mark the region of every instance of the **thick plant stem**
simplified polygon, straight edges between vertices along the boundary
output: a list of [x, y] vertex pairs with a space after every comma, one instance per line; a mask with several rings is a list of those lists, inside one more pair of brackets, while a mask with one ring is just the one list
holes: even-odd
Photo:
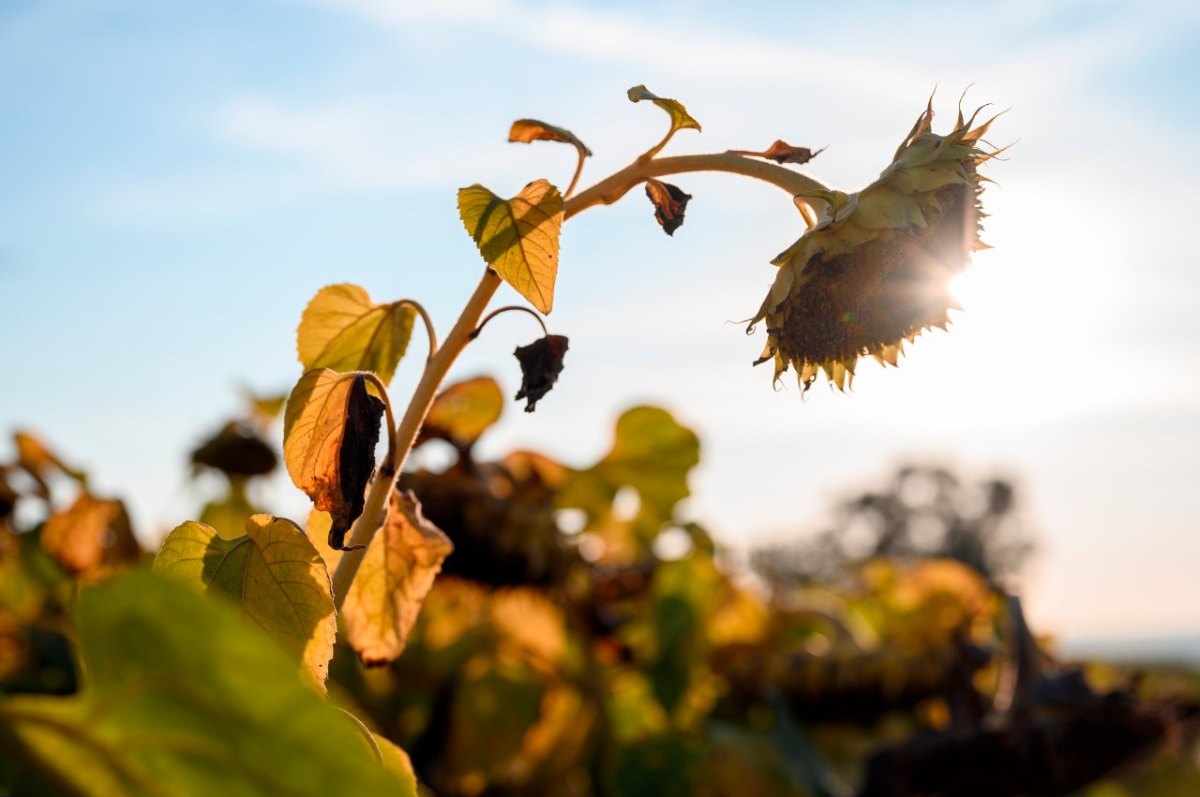
[[[501, 282], [500, 276], [488, 268], [445, 341], [428, 360], [425, 369], [396, 431], [394, 454], [385, 460], [369, 489], [363, 511], [350, 531], [348, 545], [364, 547], [344, 553], [333, 576], [332, 583], [336, 606], [340, 609], [359, 569], [367, 547], [386, 518], [389, 499], [398, 473], [402, 470], [440, 385], [459, 354], [473, 338], [488, 304]], [[564, 214], [567, 219], [592, 206], [615, 203], [633, 187], [649, 178], [688, 172], [729, 172], [761, 180], [779, 187], [793, 196], [825, 188], [822, 184], [804, 175], [773, 163], [726, 153], [718, 153], [638, 160], [566, 201]]]
[[[349, 545], [368, 546], [386, 517], [389, 497], [397, 475], [401, 470], [414, 443], [438, 389], [450, 368], [470, 339], [485, 309], [502, 281], [493, 270], [487, 269], [449, 334], [434, 356], [429, 360], [396, 431], [396, 447], [394, 456], [381, 467], [370, 487], [363, 511], [351, 530]], [[336, 605], [340, 610], [365, 554], [365, 549], [344, 552], [333, 577], [333, 589]]]
[[565, 215], [567, 219], [592, 206], [615, 203], [632, 188], [647, 179], [688, 172], [728, 172], [762, 180], [789, 192], [792, 196], [825, 189], [821, 183], [803, 174], [770, 162], [727, 153], [677, 156], [638, 161], [595, 184], [567, 201]]

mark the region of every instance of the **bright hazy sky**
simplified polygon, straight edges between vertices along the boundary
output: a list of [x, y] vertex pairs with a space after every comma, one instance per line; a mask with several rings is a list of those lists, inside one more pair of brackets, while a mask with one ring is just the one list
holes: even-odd
[[[1200, 275], [1194, 246], [1200, 131], [1200, 6], [1194, 2], [766, 3], [593, 3], [211, 0], [5, 0], [0, 8], [0, 325], [6, 353], [0, 385], [0, 425], [33, 427], [67, 456], [91, 468], [101, 488], [130, 498], [140, 532], [149, 539], [194, 512], [205, 494], [185, 481], [185, 452], [238, 406], [237, 387], [283, 391], [298, 377], [293, 331], [306, 300], [324, 284], [353, 280], [381, 299], [418, 296], [446, 331], [482, 266], [455, 213], [455, 189], [479, 181], [507, 197], [538, 176], [565, 185], [574, 161], [569, 147], [504, 143], [510, 121], [528, 115], [571, 128], [594, 150], [583, 184], [616, 170], [662, 135], [664, 115], [624, 97], [634, 83], [684, 101], [705, 132], [682, 131], [668, 153], [764, 147], [776, 138], [828, 150], [811, 164], [811, 175], [846, 191], [863, 187], [884, 167], [936, 84], [937, 130], [944, 130], [962, 88], [974, 83], [966, 101], [1013, 108], [992, 129], [993, 143], [1016, 142], [1009, 160], [988, 165], [986, 251], [962, 283], [965, 305], [951, 332], [922, 337], [898, 370], [863, 364], [852, 395], [772, 389], [770, 367], [750, 368], [764, 341], [727, 322], [752, 316], [775, 273], [768, 261], [801, 233], [800, 220], [785, 193], [723, 174], [677, 178], [694, 199], [675, 238], [663, 236], [639, 190], [617, 206], [590, 210], [565, 226], [553, 328], [572, 337], [566, 372], [534, 416], [511, 403], [483, 453], [533, 446], [582, 464], [606, 451], [615, 414], [634, 403], [661, 403], [699, 431], [705, 447], [689, 510], [729, 543], [779, 539], [820, 525], [830, 502], [915, 457], [1018, 477], [1044, 549], [1026, 586], [1033, 615], [1046, 629], [1089, 635], [1200, 630]], [[494, 373], [510, 393], [518, 382], [512, 347], [533, 338], [528, 318], [499, 321], [461, 362], [457, 376]], [[287, 484], [273, 490], [276, 511], [303, 518], [306, 501]], [[398, 401], [414, 382], [419, 357], [407, 359], [392, 386]]]

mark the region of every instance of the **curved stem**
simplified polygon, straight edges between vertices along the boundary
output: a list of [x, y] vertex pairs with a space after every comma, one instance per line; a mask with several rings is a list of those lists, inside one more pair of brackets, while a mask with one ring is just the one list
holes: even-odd
[[479, 336], [482, 332], [487, 323], [497, 316], [505, 312], [514, 311], [518, 311], [526, 313], [530, 315], [537, 321], [541, 328], [544, 336], [548, 336], [549, 332], [542, 317], [532, 310], [526, 307], [517, 305], [509, 305], [494, 310], [481, 320], [475, 330], [469, 335], [473, 339]]
[[414, 309], [421, 317], [426, 329], [429, 348], [428, 359], [432, 359], [438, 348], [438, 342], [435, 328], [431, 319], [425, 308], [420, 303], [415, 300], [409, 299], [402, 299], [394, 303], [398, 305], [405, 305]]
[[670, 141], [678, 130], [673, 124], [664, 137], [655, 145], [638, 157], [636, 163], [644, 163], [649, 161], [655, 157]]
[[712, 153], [695, 155], [675, 156], [644, 161], [639, 160], [590, 187], [566, 202], [565, 218], [569, 218], [586, 209], [599, 204], [612, 204], [625, 195], [630, 189], [649, 178], [688, 172], [713, 171], [733, 173], [761, 180], [781, 188], [794, 196], [826, 188], [821, 183], [805, 175], [771, 162], [748, 158], [728, 153]]
[[[332, 583], [336, 606], [341, 608], [371, 540], [386, 518], [389, 498], [397, 476], [406, 461], [442, 380], [465, 346], [475, 337], [481, 316], [502, 280], [489, 267], [484, 274], [443, 344], [435, 347], [432, 323], [418, 303], [411, 303], [425, 319], [431, 343], [431, 355], [395, 433], [392, 451], [369, 488], [363, 511], [349, 533], [349, 548], [359, 547], [344, 553], [333, 576]], [[755, 178], [779, 187], [793, 196], [825, 188], [822, 184], [804, 175], [776, 164], [725, 153], [641, 159], [565, 201], [565, 220], [594, 205], [614, 203], [633, 187], [649, 178], [679, 173], [705, 171], [727, 172]]]
[[569, 198], [576, 188], [582, 174], [586, 158], [589, 154], [586, 148], [577, 144], [576, 147], [578, 158], [576, 169], [566, 190], [563, 194], [564, 198]]
[[489, 268], [484, 274], [444, 342], [427, 364], [396, 431], [396, 447], [391, 461], [385, 463], [370, 486], [362, 513], [354, 524], [349, 535], [349, 546], [361, 545], [365, 547], [344, 553], [333, 575], [333, 589], [337, 608], [341, 608], [371, 540], [386, 517], [389, 497], [397, 475], [402, 469], [440, 384], [459, 354], [471, 340], [471, 335], [490, 300], [501, 283], [499, 276]]

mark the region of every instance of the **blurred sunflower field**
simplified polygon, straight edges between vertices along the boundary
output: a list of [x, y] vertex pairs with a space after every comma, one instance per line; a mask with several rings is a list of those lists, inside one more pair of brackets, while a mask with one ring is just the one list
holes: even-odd
[[[1058, 658], [1053, 643], [1026, 625], [1018, 597], [1005, 593], [1002, 577], [970, 557], [899, 547], [831, 558], [816, 573], [790, 566], [788, 550], [726, 551], [680, 509], [702, 449], [697, 435], [659, 407], [637, 406], [617, 416], [609, 452], [592, 464], [570, 465], [534, 451], [514, 451], [493, 462], [476, 459], [476, 443], [501, 416], [503, 394], [494, 380], [483, 376], [446, 387], [435, 403], [418, 445], [441, 448], [443, 467], [402, 473], [399, 494], [420, 500], [420, 525], [436, 527], [454, 547], [396, 641], [365, 638], [342, 625], [329, 672], [327, 704], [277, 657], [260, 629], [149, 570], [120, 501], [91, 493], [88, 479], [30, 433], [18, 434], [0, 484], [0, 794], [174, 794], [219, 787], [223, 793], [507, 795], [862, 795], [1086, 795], [1090, 797], [1182, 795], [1200, 792], [1196, 724], [1200, 686], [1198, 674], [1159, 666], [1136, 670]], [[222, 476], [227, 491], [198, 515], [227, 545], [217, 569], [234, 557], [247, 515], [257, 512], [254, 484], [275, 469], [278, 402], [258, 400], [192, 453], [194, 470]], [[330, 517], [314, 510], [306, 533], [331, 570], [341, 554], [326, 545]], [[386, 766], [364, 769], [372, 754]]]

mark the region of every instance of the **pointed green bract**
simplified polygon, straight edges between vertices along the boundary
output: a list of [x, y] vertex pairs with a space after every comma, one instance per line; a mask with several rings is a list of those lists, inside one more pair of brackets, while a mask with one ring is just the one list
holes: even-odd
[[232, 601], [247, 619], [263, 629], [281, 648], [298, 661], [313, 684], [323, 690], [336, 634], [336, 617], [329, 576], [322, 558], [302, 530], [290, 521], [259, 513], [245, 522], [245, 535], [232, 539], [221, 537], [211, 526], [189, 520], [174, 529], [164, 542], [154, 562], [154, 569]]
[[561, 226], [564, 218], [564, 201], [558, 189], [542, 178], [530, 183], [515, 197], [505, 200], [479, 184], [458, 190], [458, 203], [460, 216], [467, 231], [476, 243], [483, 258], [494, 271], [543, 313], [552, 312]]
[[411, 339], [415, 310], [406, 303], [377, 304], [372, 302], [366, 290], [354, 284], [344, 283], [325, 287], [316, 294], [305, 309], [297, 333], [297, 348], [299, 359], [305, 369], [326, 368], [339, 372], [368, 371], [376, 373], [384, 383], [389, 383]]
[[78, 637], [89, 676], [85, 690], [67, 697], [17, 697], [0, 700], [0, 748], [12, 753], [15, 774], [14, 793], [68, 795], [72, 797], [165, 797], [212, 794], [228, 797], [360, 795], [364, 797], [414, 797], [416, 791], [382, 765], [354, 722], [303, 684], [290, 660], [227, 607], [150, 571], [137, 571], [83, 590], [77, 609]]

